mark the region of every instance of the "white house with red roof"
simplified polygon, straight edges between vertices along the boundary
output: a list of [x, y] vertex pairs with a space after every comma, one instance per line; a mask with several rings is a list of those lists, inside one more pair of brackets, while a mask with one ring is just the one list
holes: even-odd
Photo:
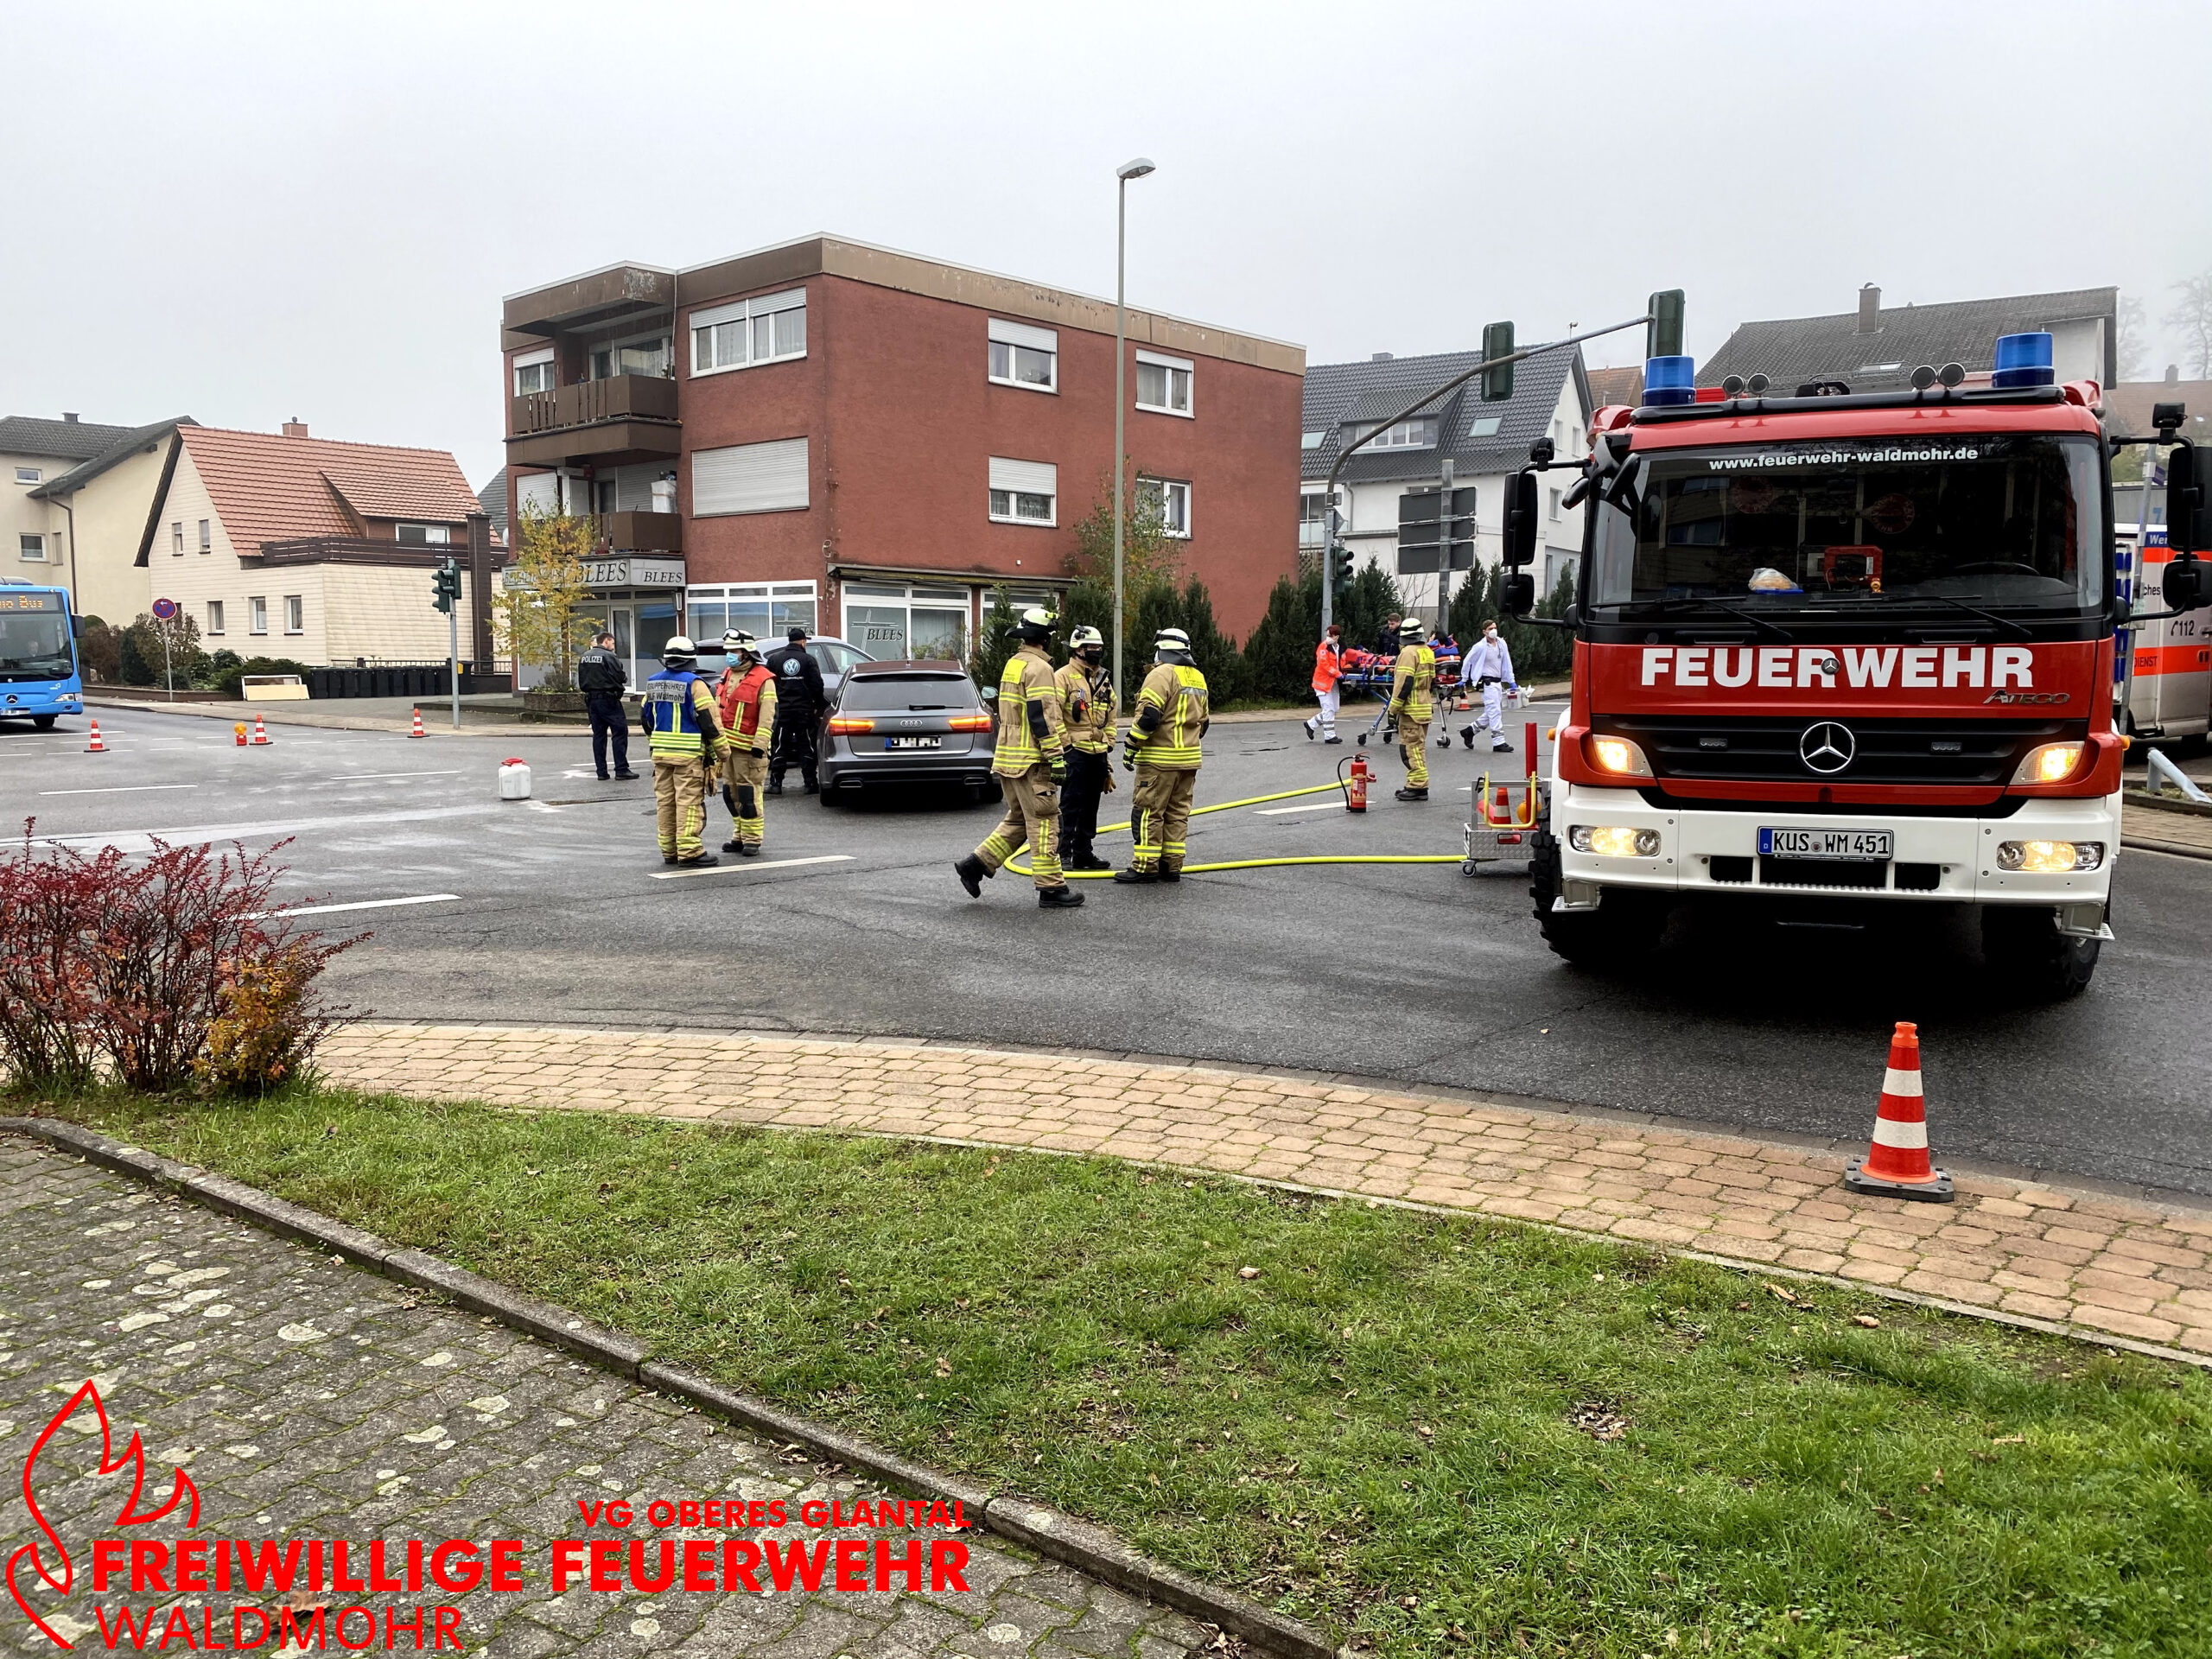
[[274, 435], [180, 424], [171, 432], [162, 478], [136, 556], [155, 596], [173, 599], [197, 625], [204, 648], [327, 665], [441, 662], [448, 652], [448, 619], [432, 607], [433, 572], [450, 556], [462, 571], [461, 655], [487, 665], [492, 654], [488, 604], [506, 554], [493, 543], [481, 505], [449, 452], [317, 439], [296, 420]]

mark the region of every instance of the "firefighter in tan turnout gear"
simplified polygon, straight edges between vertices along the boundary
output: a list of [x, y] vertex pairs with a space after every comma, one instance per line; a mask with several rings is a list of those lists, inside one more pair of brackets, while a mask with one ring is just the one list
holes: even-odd
[[715, 766], [722, 743], [715, 698], [702, 677], [695, 672], [696, 649], [690, 639], [677, 635], [666, 641], [662, 652], [663, 669], [643, 684], [640, 718], [652, 759], [659, 847], [665, 863], [708, 868], [720, 862], [702, 844], [708, 781]]
[[732, 835], [721, 850], [749, 857], [760, 855], [765, 842], [765, 788], [777, 707], [777, 680], [760, 658], [755, 637], [744, 630], [730, 630], [721, 641], [728, 663], [715, 690], [725, 741], [721, 771], [722, 797], [732, 818]]
[[1391, 705], [1401, 757], [1408, 767], [1407, 785], [1395, 793], [1401, 802], [1426, 802], [1428, 798], [1428, 774], [1425, 745], [1433, 713], [1433, 698], [1436, 671], [1434, 652], [1423, 642], [1424, 631], [1419, 620], [1408, 618], [1400, 626], [1403, 645], [1395, 663]]
[[1060, 857], [1065, 871], [1105, 871], [1112, 867], [1093, 850], [1102, 794], [1116, 787], [1110, 766], [1116, 731], [1116, 691], [1111, 673], [1103, 665], [1106, 643], [1097, 627], [1078, 626], [1070, 637], [1071, 660], [1057, 672], [1063, 715], [1069, 734], [1068, 777], [1061, 793]]
[[1054, 617], [1040, 607], [1025, 609], [1014, 630], [1020, 644], [1002, 671], [997, 699], [995, 772], [1007, 805], [1004, 819], [973, 853], [956, 863], [954, 871], [970, 897], [981, 897], [981, 885], [1027, 845], [1040, 908], [1076, 907], [1084, 901], [1067, 886], [1058, 853], [1059, 790], [1066, 777], [1067, 734], [1056, 677], [1046, 650], [1054, 626]]
[[1140, 690], [1135, 719], [1127, 738], [1124, 766], [1135, 771], [1132, 827], [1135, 843], [1131, 868], [1116, 873], [1116, 883], [1179, 882], [1196, 778], [1202, 759], [1200, 741], [1210, 726], [1209, 691], [1205, 679], [1192, 660], [1188, 636], [1182, 629], [1163, 629], [1155, 639], [1155, 664]]

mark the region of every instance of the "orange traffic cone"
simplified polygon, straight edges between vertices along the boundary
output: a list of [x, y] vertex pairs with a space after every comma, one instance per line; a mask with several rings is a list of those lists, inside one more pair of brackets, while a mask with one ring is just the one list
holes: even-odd
[[419, 708], [415, 708], [412, 712], [412, 728], [408, 735], [411, 738], [423, 738], [426, 736]]
[[265, 746], [270, 744], [271, 741], [266, 731], [264, 718], [257, 715], [250, 742], [251, 746]]
[[1869, 1154], [1864, 1160], [1848, 1166], [1845, 1184], [1853, 1191], [1928, 1202], [1950, 1202], [1955, 1196], [1948, 1172], [1932, 1167], [1928, 1145], [1916, 1024], [1900, 1021], [1896, 1026]]
[[90, 753], [106, 753], [97, 720], [91, 721], [89, 740], [86, 752]]

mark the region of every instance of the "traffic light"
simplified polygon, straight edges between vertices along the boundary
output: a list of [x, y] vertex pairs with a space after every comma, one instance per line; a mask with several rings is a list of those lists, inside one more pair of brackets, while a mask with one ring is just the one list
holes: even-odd
[[457, 563], [449, 557], [434, 574], [434, 608], [442, 613], [451, 613], [455, 608], [461, 595], [461, 576]]
[[1330, 575], [1332, 588], [1339, 592], [1347, 589], [1352, 585], [1355, 566], [1354, 554], [1340, 541], [1332, 547], [1330, 560]]
[[1685, 291], [1675, 289], [1653, 293], [1648, 299], [1647, 346], [1645, 358], [1680, 356], [1682, 352]]
[[[1484, 371], [1480, 378], [1480, 400], [1485, 402], [1508, 402], [1513, 395], [1515, 365], [1509, 363]], [[1482, 338], [1482, 359], [1486, 361], [1510, 355], [1514, 350], [1515, 325], [1510, 320], [1485, 325]]]

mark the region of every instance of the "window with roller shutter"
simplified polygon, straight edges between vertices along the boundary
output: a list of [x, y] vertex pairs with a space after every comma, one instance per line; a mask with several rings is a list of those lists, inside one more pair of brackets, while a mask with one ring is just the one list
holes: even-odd
[[691, 454], [692, 515], [697, 517], [805, 509], [810, 505], [807, 438], [798, 438], [696, 451]]
[[1052, 528], [1057, 523], [1057, 468], [1055, 464], [992, 456], [988, 463], [988, 515], [991, 521]]

